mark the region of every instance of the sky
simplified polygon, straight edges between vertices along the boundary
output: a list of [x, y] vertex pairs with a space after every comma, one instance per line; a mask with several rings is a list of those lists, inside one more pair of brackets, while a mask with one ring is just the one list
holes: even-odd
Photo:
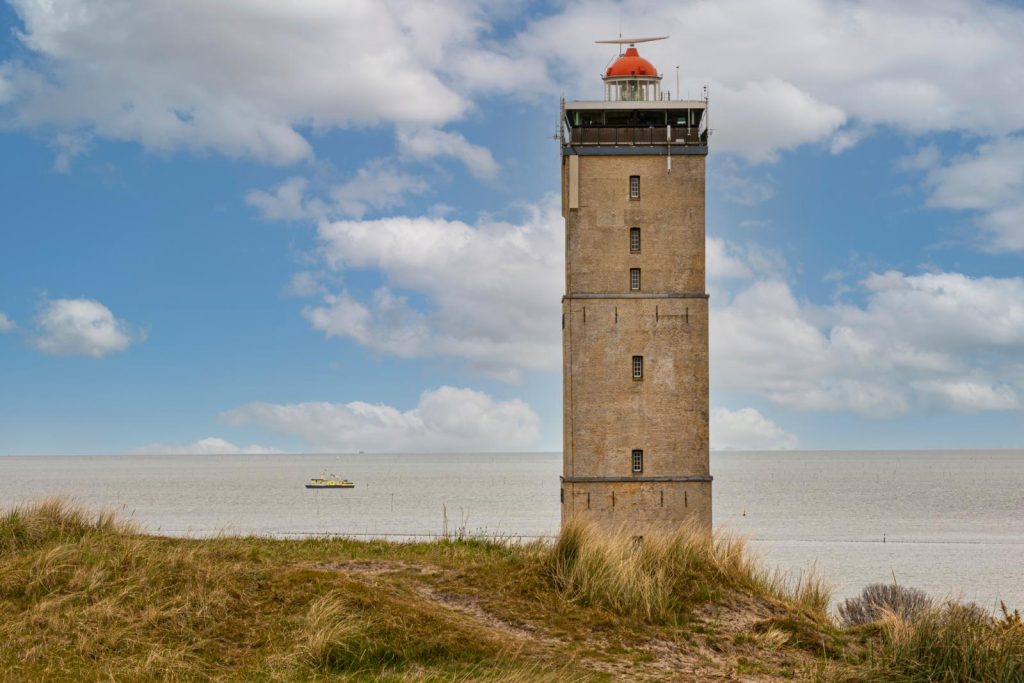
[[663, 88], [692, 98], [709, 88], [711, 134], [707, 176], [708, 290], [711, 296], [711, 440], [715, 449], [1021, 448], [1024, 436], [1024, 4], [974, 1], [743, 0], [502, 2], [326, 0], [208, 2], [204, 0], [0, 0], [0, 454], [349, 452], [561, 450], [560, 298], [565, 288], [556, 127], [559, 99], [601, 99], [600, 74], [616, 50], [592, 41], [623, 35], [670, 35], [640, 50], [665, 76]]

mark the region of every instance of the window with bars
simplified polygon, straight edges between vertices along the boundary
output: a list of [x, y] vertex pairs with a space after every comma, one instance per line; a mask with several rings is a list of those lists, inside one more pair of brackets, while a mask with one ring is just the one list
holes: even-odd
[[641, 270], [638, 268], [631, 268], [630, 271], [630, 289], [636, 291], [641, 289]]
[[629, 181], [629, 187], [630, 199], [640, 199], [640, 176], [630, 176]]
[[639, 380], [643, 379], [643, 356], [632, 356], [632, 376], [634, 380]]
[[639, 227], [630, 228], [629, 237], [629, 249], [631, 253], [639, 253], [641, 249], [641, 232]]
[[643, 450], [639, 449], [634, 449], [632, 452], [632, 471], [635, 473], [643, 473]]

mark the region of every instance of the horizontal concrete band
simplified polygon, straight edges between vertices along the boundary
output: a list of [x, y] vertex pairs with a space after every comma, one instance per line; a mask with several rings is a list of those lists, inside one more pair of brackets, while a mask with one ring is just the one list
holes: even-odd
[[703, 476], [628, 476], [624, 477], [620, 476], [567, 476], [560, 477], [561, 481], [565, 483], [622, 483], [677, 482], [711, 482], [714, 478], [708, 474]]
[[693, 292], [640, 293], [633, 293], [612, 293], [608, 294], [588, 293], [568, 293], [563, 296], [563, 300], [567, 299], [571, 300], [576, 299], [709, 299], [709, 293]]
[[708, 146], [672, 146], [671, 155], [666, 145], [598, 145], [567, 145], [562, 148], [563, 156], [579, 155], [584, 156], [629, 156], [650, 155], [671, 156], [708, 155]]

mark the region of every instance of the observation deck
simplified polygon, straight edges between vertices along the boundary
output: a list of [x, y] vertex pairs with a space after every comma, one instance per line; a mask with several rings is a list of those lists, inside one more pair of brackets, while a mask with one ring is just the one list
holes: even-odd
[[666, 100], [649, 101], [575, 101], [562, 103], [561, 143], [563, 155], [662, 155], [707, 154], [708, 137], [707, 122], [707, 102], [703, 100]]

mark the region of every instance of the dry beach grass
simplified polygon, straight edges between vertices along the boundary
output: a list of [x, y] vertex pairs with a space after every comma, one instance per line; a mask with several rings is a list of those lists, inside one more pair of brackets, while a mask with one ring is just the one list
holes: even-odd
[[300, 540], [226, 537], [200, 540], [147, 536], [109, 514], [89, 512], [55, 499], [0, 514], [0, 680], [241, 680], [584, 681], [621, 680], [1024, 681], [1024, 629], [1011, 613], [996, 619], [963, 607], [938, 606], [909, 623], [890, 613], [870, 624], [839, 628], [827, 614], [828, 592], [813, 574], [796, 581], [763, 569], [738, 540], [687, 529], [667, 537], [646, 537], [643, 542], [571, 524], [554, 544], [517, 544], [466, 539], [419, 543], [386, 543], [317, 538]]

